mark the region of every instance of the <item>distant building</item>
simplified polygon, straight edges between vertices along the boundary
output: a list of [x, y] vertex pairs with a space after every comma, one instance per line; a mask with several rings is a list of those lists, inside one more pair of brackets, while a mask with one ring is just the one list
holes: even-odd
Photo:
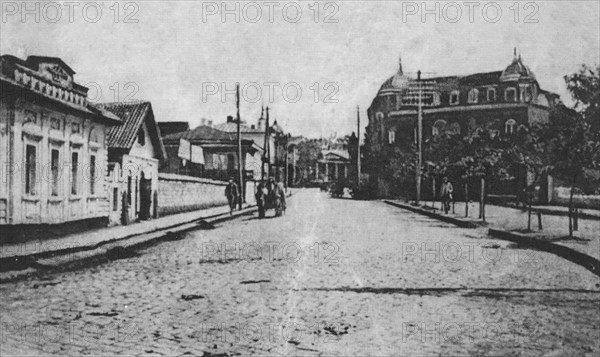
[[[123, 125], [111, 128], [108, 133], [107, 139], [108, 145], [108, 160], [112, 167], [110, 178], [114, 183], [110, 190], [110, 215], [112, 223], [126, 223], [138, 220], [144, 220], [157, 216], [158, 208], [157, 202], [158, 192], [158, 175], [160, 163], [166, 159], [166, 153], [154, 115], [151, 103], [146, 101], [139, 102], [119, 103], [106, 103], [99, 105], [104, 109], [113, 113], [121, 118]], [[124, 202], [127, 207], [122, 207]]]
[[[200, 126], [192, 130], [163, 136], [163, 139], [168, 159], [161, 171], [169, 173], [174, 173], [218, 180], [226, 180], [230, 177], [237, 178], [237, 135], [221, 131], [209, 126]], [[242, 139], [242, 147], [243, 167], [247, 167], [246, 158], [262, 154], [262, 148], [249, 139]], [[254, 172], [246, 169], [244, 174], [246, 179], [254, 179]]]
[[30, 56], [25, 61], [7, 54], [0, 57], [0, 159], [2, 165], [2, 181], [0, 185], [0, 225], [61, 223], [78, 220], [106, 217], [108, 210], [108, 199], [105, 187], [105, 176], [107, 169], [107, 133], [110, 127], [121, 124], [120, 119], [115, 115], [89, 103], [87, 99], [88, 88], [73, 81], [75, 72], [59, 58]]
[[[466, 75], [429, 78], [423, 81], [423, 141], [443, 131], [461, 135], [469, 133], [480, 128], [491, 130], [495, 135], [511, 136], [519, 126], [539, 121], [549, 121], [549, 110], [560, 102], [559, 95], [541, 89], [535, 76], [516, 52], [512, 61], [504, 70]], [[418, 84], [416, 78], [404, 74], [400, 61], [398, 72], [383, 83], [368, 110], [368, 121], [366, 146], [367, 150], [388, 159], [394, 153], [394, 149], [417, 140], [417, 124]], [[521, 190], [527, 179], [527, 173], [520, 168], [515, 167], [513, 171], [516, 178], [511, 184], [490, 182], [490, 191], [500, 194], [514, 194]], [[381, 174], [385, 168], [370, 166], [370, 178], [375, 181], [379, 194], [385, 196], [396, 193], [394, 179]]]
[[188, 122], [178, 121], [174, 121], [170, 122], [159, 122], [157, 123], [160, 130], [161, 136], [171, 135], [170, 134], [182, 132], [190, 130], [190, 127]]
[[[260, 180], [263, 169], [266, 176], [270, 176], [283, 178], [285, 167], [285, 150], [281, 139], [284, 135], [283, 128], [278, 124], [276, 120], [271, 124], [267, 134], [265, 111], [261, 109], [261, 115], [257, 121], [257, 125], [249, 125], [242, 121], [240, 128], [242, 138], [254, 141], [257, 146], [261, 148], [263, 157], [248, 158], [246, 169], [254, 171], [254, 179]], [[228, 116], [226, 123], [217, 124], [213, 126], [216, 129], [237, 135], [237, 124], [235, 120], [232, 116]], [[270, 173], [268, 168], [270, 166]]]

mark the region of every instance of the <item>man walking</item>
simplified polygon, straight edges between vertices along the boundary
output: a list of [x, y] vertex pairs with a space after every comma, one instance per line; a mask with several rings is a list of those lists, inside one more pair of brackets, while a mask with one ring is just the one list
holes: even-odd
[[444, 211], [447, 214], [450, 208], [450, 201], [453, 200], [453, 185], [449, 182], [447, 177], [445, 177], [444, 176], [442, 185], [440, 191], [440, 197], [441, 195]]
[[229, 180], [228, 184], [225, 189], [225, 195], [227, 198], [229, 204], [230, 210], [230, 214], [231, 216], [235, 208], [239, 195], [238, 190], [238, 188], [236, 184], [231, 177]]

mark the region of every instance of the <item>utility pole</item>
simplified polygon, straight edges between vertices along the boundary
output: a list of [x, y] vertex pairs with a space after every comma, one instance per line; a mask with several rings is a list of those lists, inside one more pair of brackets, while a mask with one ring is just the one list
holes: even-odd
[[361, 174], [361, 161], [360, 142], [360, 109], [358, 105], [357, 107], [357, 188], [360, 188]]
[[[271, 170], [270, 157], [270, 129], [269, 108], [267, 105], [266, 110], [266, 123], [265, 129], [264, 144], [263, 148], [264, 150], [262, 167], [263, 171], [263, 179], [269, 178]], [[264, 167], [265, 161], [267, 164], [267, 177], [265, 177], [264, 172]]]
[[241, 211], [242, 207], [242, 204], [245, 198], [245, 187], [243, 179], [242, 164], [242, 157], [241, 134], [241, 125], [240, 108], [240, 104], [239, 83], [236, 83], [236, 97], [237, 119], [237, 138], [238, 160], [238, 174], [240, 197], [238, 204]]
[[422, 107], [422, 94], [421, 73], [420, 69], [417, 73], [418, 89], [418, 111], [417, 124], [418, 146], [418, 153], [416, 175], [416, 203], [418, 206], [420, 202], [421, 190], [421, 178], [422, 156]]

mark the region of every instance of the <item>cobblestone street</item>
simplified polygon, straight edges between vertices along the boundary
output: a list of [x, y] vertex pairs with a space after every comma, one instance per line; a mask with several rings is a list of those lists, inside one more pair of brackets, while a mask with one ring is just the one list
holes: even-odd
[[315, 189], [297, 191], [288, 201], [287, 213], [280, 218], [257, 219], [256, 214], [226, 222], [210, 230], [197, 230], [110, 262], [0, 285], [2, 335], [0, 355], [184, 355], [227, 356], [232, 355], [369, 356], [597, 356], [600, 351], [600, 280], [588, 270], [550, 254], [516, 247], [511, 243], [488, 238], [482, 230], [460, 228], [390, 206], [382, 202], [333, 199]]

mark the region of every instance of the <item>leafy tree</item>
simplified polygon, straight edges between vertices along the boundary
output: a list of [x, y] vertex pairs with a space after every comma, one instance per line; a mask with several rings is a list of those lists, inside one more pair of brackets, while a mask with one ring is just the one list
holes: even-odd
[[525, 125], [519, 126], [518, 130], [510, 137], [505, 139], [505, 144], [504, 159], [507, 166], [516, 163], [534, 177], [525, 189], [527, 199], [528, 213], [528, 230], [531, 230], [532, 204], [534, 189], [536, 185], [540, 183], [543, 176], [551, 171], [551, 160], [548, 150], [548, 142], [549, 132], [547, 123], [536, 123], [525, 126]]
[[[303, 179], [310, 181], [311, 174], [315, 169], [317, 161], [320, 157], [321, 153], [321, 145], [319, 140], [313, 139], [309, 139], [303, 141], [299, 143], [297, 147], [298, 151], [298, 155], [297, 166], [300, 171], [303, 172]], [[318, 180], [318, 177], [314, 178]]]
[[569, 202], [569, 237], [573, 236], [574, 191], [580, 181], [590, 179], [591, 172], [600, 169], [600, 94], [598, 73], [600, 66], [595, 72], [583, 64], [579, 72], [564, 77], [567, 87], [575, 101], [575, 105], [570, 109], [560, 105], [555, 108], [551, 114], [551, 120], [547, 128], [549, 137], [548, 144], [552, 162], [551, 171], [554, 175], [570, 183], [571, 187]]

